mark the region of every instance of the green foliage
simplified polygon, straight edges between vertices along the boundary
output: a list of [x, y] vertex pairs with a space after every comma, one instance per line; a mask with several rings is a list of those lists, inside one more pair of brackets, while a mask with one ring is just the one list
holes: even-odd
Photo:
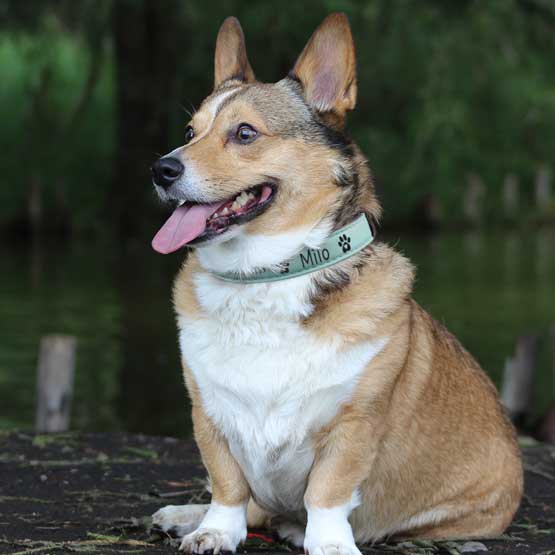
[[362, 112], [357, 115], [356, 134], [364, 144], [383, 186], [383, 191], [389, 205], [405, 214], [423, 191], [432, 191], [440, 197], [452, 213], [460, 206], [462, 189], [469, 171], [482, 176], [488, 187], [489, 201], [499, 204], [501, 184], [506, 173], [513, 172], [529, 184], [539, 162], [553, 162], [555, 113], [552, 64], [553, 48], [553, 20], [549, 26], [543, 19], [525, 13], [517, 1], [449, 3], [431, 2], [373, 2], [374, 10], [364, 14], [372, 37], [360, 55]]
[[[459, 219], [462, 193], [469, 173], [479, 174], [487, 187], [486, 202], [492, 219], [500, 215], [500, 192], [504, 177], [510, 172], [521, 178], [525, 206], [532, 204], [532, 183], [539, 164], [555, 165], [555, 74], [553, 64], [555, 49], [555, 8], [544, 0], [460, 0], [454, 3], [436, 0], [310, 0], [278, 4], [263, 0], [248, 2], [220, 0], [209, 3], [196, 0], [178, 3], [169, 11], [179, 25], [179, 50], [172, 53], [175, 68], [173, 97], [159, 99], [172, 107], [171, 143], [179, 145], [189, 112], [211, 91], [214, 42], [218, 27], [225, 16], [235, 13], [243, 23], [252, 65], [261, 80], [275, 80], [285, 75], [316, 25], [331, 11], [342, 10], [349, 14], [357, 44], [359, 75], [359, 103], [350, 120], [350, 130], [370, 159], [386, 207], [386, 219], [405, 219], [425, 193], [435, 193], [452, 219]], [[115, 144], [114, 76], [116, 67], [108, 1], [98, 11], [90, 1], [71, 3], [45, 1], [30, 25], [31, 14], [13, 9], [15, 23], [0, 35], [0, 62], [3, 77], [0, 87], [0, 114], [3, 124], [0, 136], [5, 184], [0, 190], [0, 224], [23, 217], [31, 183], [38, 180], [44, 188], [45, 210], [69, 221], [68, 226], [78, 231], [101, 229], [109, 216]], [[102, 66], [82, 113], [72, 125], [72, 116], [87, 86], [92, 64], [101, 51]], [[150, 195], [147, 183], [137, 185], [137, 194]]]
[[33, 34], [10, 32], [0, 34], [0, 65], [3, 77], [0, 86], [0, 117], [3, 123], [0, 138], [4, 184], [0, 189], [0, 224], [22, 218], [32, 184], [36, 184], [42, 193], [46, 222], [55, 225], [64, 225], [79, 231], [92, 228], [107, 206], [112, 166], [111, 156], [114, 147], [113, 130], [113, 64], [108, 49], [104, 54], [105, 59], [92, 92], [81, 112], [80, 104], [93, 54], [81, 38], [67, 33], [55, 19], [47, 19], [40, 31]]

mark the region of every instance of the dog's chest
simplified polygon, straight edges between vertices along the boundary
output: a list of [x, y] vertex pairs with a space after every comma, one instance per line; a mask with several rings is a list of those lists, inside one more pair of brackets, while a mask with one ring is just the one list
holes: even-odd
[[362, 343], [348, 350], [341, 350], [338, 343], [324, 342], [302, 327], [301, 319], [311, 311], [307, 293], [308, 277], [269, 285], [263, 284], [245, 286], [223, 283], [210, 276], [201, 276], [196, 281], [197, 296], [205, 312], [203, 318], [193, 320], [183, 315], [179, 316], [180, 340], [183, 357], [193, 373], [206, 412], [226, 437], [234, 456], [239, 463], [258, 502], [276, 512], [302, 509], [302, 497], [314, 454], [312, 435], [334, 417], [342, 403], [350, 399], [359, 375], [371, 359], [383, 346], [383, 342]]

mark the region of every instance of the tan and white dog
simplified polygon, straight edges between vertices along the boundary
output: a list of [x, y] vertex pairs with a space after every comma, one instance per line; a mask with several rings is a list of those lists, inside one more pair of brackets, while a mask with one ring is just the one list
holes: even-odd
[[303, 275], [268, 283], [222, 281], [218, 273], [235, 272], [248, 277], [263, 267], [276, 269], [307, 246], [317, 250], [331, 234], [364, 213], [371, 223], [381, 216], [365, 158], [344, 132], [345, 113], [354, 108], [357, 94], [354, 45], [348, 22], [343, 14], [332, 14], [317, 28], [289, 75], [275, 84], [258, 83], [248, 62], [242, 30], [236, 18], [227, 18], [219, 31], [215, 56], [215, 88], [186, 127], [186, 144], [157, 161], [151, 170], [160, 198], [178, 206], [152, 242], [155, 249], [164, 253], [194, 245], [175, 282], [174, 295], [185, 379], [191, 399], [194, 433], [212, 484], [212, 504], [164, 507], [153, 516], [155, 524], [184, 536], [180, 549], [195, 553], [234, 551], [246, 537], [247, 527], [272, 526], [281, 536], [313, 555], [359, 554], [356, 544], [392, 536], [437, 538], [490, 536], [501, 533], [511, 521], [522, 495], [522, 466], [514, 432], [499, 403], [494, 386], [457, 340], [411, 299], [414, 270], [409, 261], [384, 243], [372, 244], [337, 264]]

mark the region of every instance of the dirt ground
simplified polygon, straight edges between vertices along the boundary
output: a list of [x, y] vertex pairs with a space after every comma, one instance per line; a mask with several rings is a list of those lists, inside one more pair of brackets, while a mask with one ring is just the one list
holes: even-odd
[[[205, 474], [193, 443], [166, 438], [124, 434], [64, 434], [40, 435], [13, 432], [0, 434], [0, 554], [97, 553], [139, 553], [144, 554], [177, 553], [177, 541], [151, 530], [149, 515], [164, 505], [209, 501], [203, 478]], [[486, 551], [490, 554], [555, 555], [555, 448], [527, 441], [523, 447], [526, 461], [526, 495], [514, 524], [503, 537], [491, 540], [440, 542], [417, 541], [374, 545], [361, 549], [365, 554], [394, 553], [426, 555], [446, 553], [450, 555]], [[247, 553], [287, 552], [298, 553], [296, 549], [281, 544], [264, 531], [254, 531], [240, 551]]]

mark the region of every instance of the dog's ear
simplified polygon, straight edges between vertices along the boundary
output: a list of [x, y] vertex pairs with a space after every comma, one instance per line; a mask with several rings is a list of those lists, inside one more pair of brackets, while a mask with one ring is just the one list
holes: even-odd
[[298, 79], [303, 87], [306, 100], [315, 109], [320, 112], [333, 112], [342, 119], [346, 111], [354, 109], [356, 102], [357, 91], [356, 76], [356, 59], [354, 43], [349, 23], [345, 13], [332, 13], [320, 25], [313, 34], [298, 59], [291, 73], [292, 77]]
[[244, 34], [237, 18], [231, 16], [226, 18], [221, 26], [217, 37], [215, 53], [215, 79], [214, 88], [218, 88], [222, 82], [231, 79], [235, 79], [246, 82], [251, 82], [255, 81], [254, 73], [247, 58]]

